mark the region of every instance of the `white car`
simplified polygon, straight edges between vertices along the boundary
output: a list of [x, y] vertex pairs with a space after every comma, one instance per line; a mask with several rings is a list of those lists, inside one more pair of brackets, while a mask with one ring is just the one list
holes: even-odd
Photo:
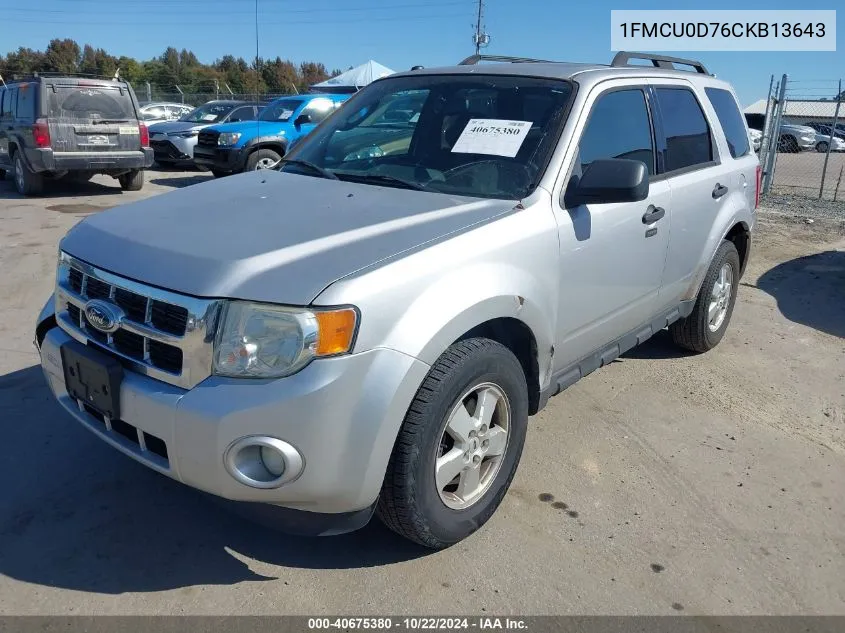
[[829, 145], [831, 152], [845, 152], [845, 140], [835, 136], [831, 139], [829, 135], [818, 133], [816, 133], [815, 138], [816, 143], [815, 146], [816, 151], [820, 153], [827, 153]]
[[175, 120], [192, 111], [195, 107], [180, 103], [152, 102], [141, 107], [139, 111], [139, 118], [148, 126], [158, 123]]
[[751, 128], [750, 127], [749, 133], [752, 144], [753, 149], [755, 152], [759, 152], [762, 142], [763, 134], [761, 131]]

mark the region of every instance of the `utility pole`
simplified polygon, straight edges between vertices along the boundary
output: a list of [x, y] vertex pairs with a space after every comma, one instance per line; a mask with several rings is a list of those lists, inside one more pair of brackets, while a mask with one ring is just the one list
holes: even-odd
[[475, 27], [475, 32], [473, 36], [473, 40], [475, 47], [475, 54], [480, 55], [480, 49], [486, 47], [489, 43], [491, 38], [484, 30], [482, 23], [483, 21], [483, 15], [484, 5], [483, 0], [478, 0], [478, 6], [477, 21]]

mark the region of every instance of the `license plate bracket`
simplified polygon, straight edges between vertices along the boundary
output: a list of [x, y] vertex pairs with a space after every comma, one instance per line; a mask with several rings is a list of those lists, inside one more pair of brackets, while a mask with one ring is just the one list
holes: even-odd
[[70, 395], [87, 404], [111, 419], [120, 419], [120, 387], [123, 377], [123, 367], [116, 359], [93, 348], [75, 341], [63, 344], [60, 349], [66, 388]]

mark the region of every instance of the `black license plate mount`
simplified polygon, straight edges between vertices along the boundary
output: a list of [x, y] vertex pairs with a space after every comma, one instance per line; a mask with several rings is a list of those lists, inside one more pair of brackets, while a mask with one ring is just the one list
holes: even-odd
[[74, 341], [62, 344], [60, 348], [67, 392], [73, 397], [92, 407], [110, 419], [120, 419], [120, 388], [123, 377], [123, 368], [118, 360], [90, 346]]

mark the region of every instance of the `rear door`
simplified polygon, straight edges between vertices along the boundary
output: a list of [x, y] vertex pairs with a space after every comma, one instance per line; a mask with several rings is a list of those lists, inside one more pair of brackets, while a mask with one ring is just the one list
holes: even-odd
[[11, 112], [7, 103], [10, 99], [10, 89], [0, 86], [0, 166], [6, 167], [10, 166], [9, 147], [9, 136], [12, 129]]
[[93, 83], [59, 79], [54, 82], [45, 82], [43, 86], [43, 107], [48, 123], [53, 150], [57, 152], [87, 152], [140, 151], [140, 138], [137, 114], [131, 92], [125, 84], [105, 82]]
[[687, 297], [687, 293], [700, 272], [709, 235], [716, 219], [722, 208], [741, 184], [736, 178], [733, 165], [721, 157], [714, 133], [718, 123], [709, 103], [686, 80], [651, 80], [657, 121], [658, 159], [660, 174], [669, 183], [672, 199], [672, 231], [661, 292], [662, 303], [672, 304]]

